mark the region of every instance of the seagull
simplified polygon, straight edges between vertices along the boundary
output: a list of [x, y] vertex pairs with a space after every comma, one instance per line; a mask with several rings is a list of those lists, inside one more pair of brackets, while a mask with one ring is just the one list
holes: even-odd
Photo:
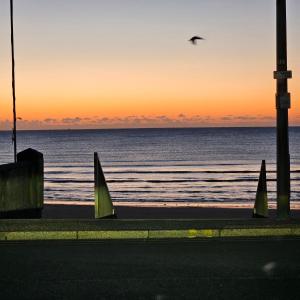
[[194, 45], [198, 44], [197, 43], [197, 40], [204, 40], [204, 38], [198, 36], [194, 36], [190, 39], [188, 40]]

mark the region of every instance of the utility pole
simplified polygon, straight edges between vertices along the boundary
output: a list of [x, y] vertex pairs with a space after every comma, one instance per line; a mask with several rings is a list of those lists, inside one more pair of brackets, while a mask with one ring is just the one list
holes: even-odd
[[17, 162], [17, 147], [16, 128], [16, 119], [17, 121], [16, 114], [16, 105], [15, 86], [15, 69], [14, 50], [14, 37], [13, 18], [13, 0], [10, 0], [10, 11], [11, 39], [11, 49], [12, 69], [12, 85], [13, 105], [13, 133], [12, 138], [14, 150], [14, 162]]
[[276, 0], [277, 10], [276, 14], [277, 40], [277, 69], [274, 73], [274, 77], [277, 81], [276, 108], [277, 110], [277, 217], [281, 219], [287, 219], [290, 215], [290, 166], [289, 143], [288, 120], [288, 111], [291, 107], [290, 94], [288, 91], [288, 79], [292, 77], [292, 72], [287, 70], [287, 37], [286, 14], [286, 0]]

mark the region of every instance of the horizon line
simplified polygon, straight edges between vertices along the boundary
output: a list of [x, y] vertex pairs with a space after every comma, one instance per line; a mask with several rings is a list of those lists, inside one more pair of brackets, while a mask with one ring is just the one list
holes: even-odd
[[[201, 127], [197, 126], [198, 127], [132, 127], [102, 128], [60, 128], [38, 129], [18, 129], [17, 132], [38, 131], [87, 131], [108, 130], [134, 130], [151, 129], [149, 130], [158, 129], [229, 129], [234, 128], [238, 129], [255, 128], [261, 128], [263, 129], [272, 128], [276, 129], [276, 126], [205, 126]], [[289, 126], [289, 128], [300, 128], [300, 125], [291, 125], [293, 126]], [[13, 130], [1, 130], [0, 128], [0, 132], [10, 132]]]

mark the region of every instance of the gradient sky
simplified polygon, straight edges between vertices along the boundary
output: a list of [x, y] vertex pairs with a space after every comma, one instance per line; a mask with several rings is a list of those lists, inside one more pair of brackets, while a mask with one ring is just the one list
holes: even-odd
[[[15, 0], [15, 24], [17, 115], [23, 119], [17, 123], [20, 129], [52, 128], [81, 128], [215, 126], [271, 126], [275, 124], [275, 80], [271, 77], [275, 66], [275, 0], [134, 0]], [[12, 117], [9, 16], [9, 0], [0, 0], [0, 129], [10, 129]], [[287, 0], [288, 12], [289, 68], [293, 70], [294, 77], [289, 83], [289, 89], [292, 94], [292, 108], [290, 112], [290, 125], [300, 125], [300, 0]], [[196, 46], [191, 45], [187, 40], [196, 34], [207, 38]]]

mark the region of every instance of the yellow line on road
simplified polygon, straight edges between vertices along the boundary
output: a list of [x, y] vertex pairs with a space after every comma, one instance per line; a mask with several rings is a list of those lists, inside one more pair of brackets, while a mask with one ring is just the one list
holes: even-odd
[[296, 227], [285, 227], [283, 228], [270, 227], [266, 228], [234, 228], [212, 229], [188, 229], [180, 230], [182, 229], [170, 230], [102, 230], [92, 231], [88, 230], [86, 231], [82, 230], [72, 231], [26, 231], [0, 232], [0, 241], [7, 240], [67, 240], [91, 240], [124, 239], [161, 239], [202, 238], [239, 237], [264, 237], [271, 236], [269, 237], [280, 236], [300, 236], [300, 228]]
[[137, 230], [125, 231], [127, 230], [119, 230], [117, 231], [78, 231], [78, 238], [79, 240], [86, 239], [147, 239], [148, 237], [148, 231], [146, 230], [141, 231]]

